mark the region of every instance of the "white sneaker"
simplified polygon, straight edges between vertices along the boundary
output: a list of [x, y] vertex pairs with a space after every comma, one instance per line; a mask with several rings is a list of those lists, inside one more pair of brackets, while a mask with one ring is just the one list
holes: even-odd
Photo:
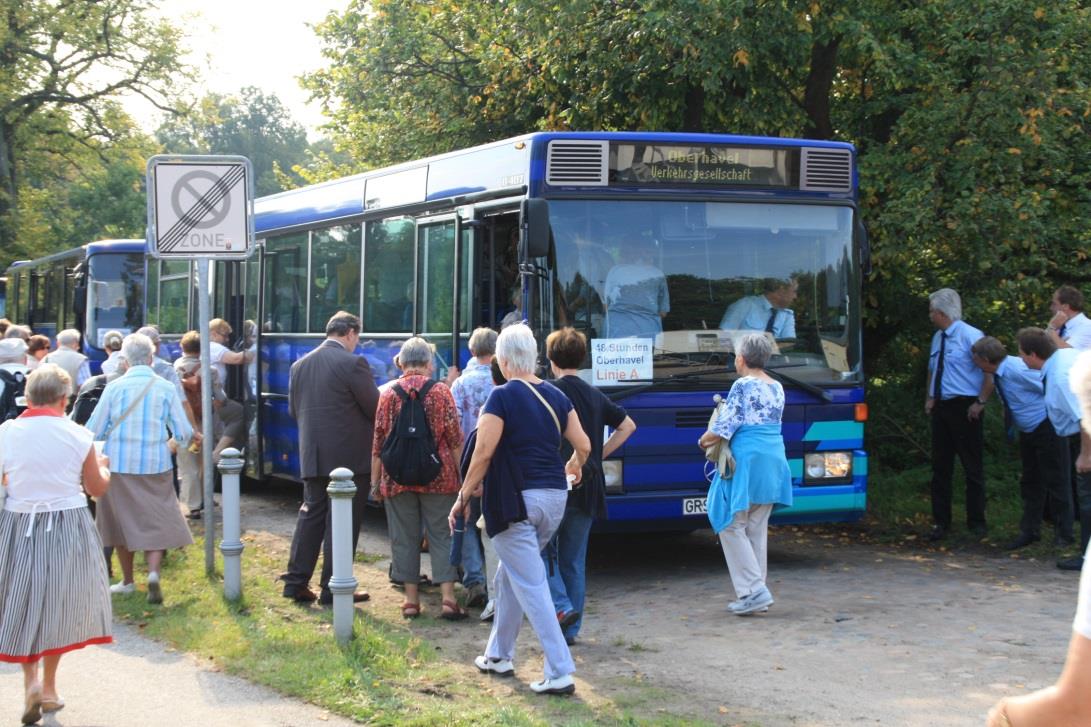
[[[739, 599], [728, 604], [727, 608], [729, 612], [735, 613], [741, 608], [743, 607], [743, 599]], [[768, 612], [768, 608], [767, 606], [756, 611], [760, 613]]]
[[551, 679], [547, 678], [530, 684], [531, 690], [538, 694], [550, 694], [561, 695], [574, 693], [575, 689], [575, 684], [574, 679], [571, 674]]
[[147, 602], [150, 604], [162, 604], [163, 600], [162, 592], [159, 575], [158, 573], [150, 573], [148, 579], [148, 587]]
[[111, 594], [130, 594], [135, 592], [135, 583], [133, 582], [126, 584], [123, 582], [112, 584], [109, 588]]
[[739, 601], [739, 606], [731, 609], [735, 615], [743, 616], [758, 612], [765, 610], [767, 611], [769, 606], [773, 605], [774, 600], [768, 588], [764, 586], [758, 590], [753, 592]]
[[495, 603], [494, 599], [489, 599], [484, 608], [480, 616], [480, 620], [485, 622], [490, 621], [493, 619], [495, 612]]
[[504, 659], [490, 658], [484, 655], [480, 655], [474, 658], [474, 665], [483, 673], [490, 673], [505, 677], [514, 675], [514, 667], [512, 661]]

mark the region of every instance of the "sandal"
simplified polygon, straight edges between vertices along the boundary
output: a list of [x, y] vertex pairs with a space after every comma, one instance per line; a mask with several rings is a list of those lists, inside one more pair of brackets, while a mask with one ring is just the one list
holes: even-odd
[[404, 602], [401, 607], [403, 618], [415, 618], [419, 616], [421, 612], [421, 608], [419, 603]]
[[452, 621], [460, 621], [468, 618], [468, 611], [457, 604], [456, 602], [444, 600], [442, 603], [442, 611], [440, 617], [445, 620]]
[[64, 708], [65, 702], [63, 698], [58, 696], [54, 699], [43, 698], [41, 702], [41, 708], [43, 713], [50, 713], [58, 711]]
[[36, 723], [41, 720], [42, 712], [41, 706], [42, 702], [42, 690], [41, 686], [36, 684], [25, 694], [25, 709], [21, 720], [24, 725], [28, 725]]

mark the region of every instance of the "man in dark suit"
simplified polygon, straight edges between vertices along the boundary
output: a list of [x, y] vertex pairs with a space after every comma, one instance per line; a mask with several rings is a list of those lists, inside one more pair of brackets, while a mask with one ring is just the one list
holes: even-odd
[[[342, 310], [329, 319], [326, 329], [327, 340], [291, 366], [289, 385], [289, 413], [297, 421], [302, 478], [304, 482], [304, 501], [300, 509], [291, 547], [287, 572], [280, 577], [285, 583], [283, 595], [298, 602], [311, 602], [318, 598], [323, 605], [333, 603], [328, 583], [332, 575], [332, 535], [330, 506], [327, 491], [330, 471], [344, 466], [353, 472], [357, 490], [353, 500], [353, 552], [356, 547], [370, 479], [370, 457], [374, 418], [379, 396], [365, 357], [354, 355], [361, 328], [360, 318]], [[321, 548], [323, 555], [321, 578], [321, 596], [317, 596], [308, 588]], [[369, 600], [367, 593], [359, 592], [353, 596], [356, 602]]]

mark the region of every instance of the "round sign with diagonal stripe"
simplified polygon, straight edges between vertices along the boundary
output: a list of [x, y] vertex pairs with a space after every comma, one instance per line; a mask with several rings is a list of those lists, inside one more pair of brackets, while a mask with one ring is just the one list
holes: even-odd
[[252, 213], [253, 199], [251, 188], [253, 176], [249, 159], [233, 156], [159, 156], [148, 160], [148, 249], [157, 257], [195, 258], [206, 257], [235, 259], [247, 257], [252, 249], [253, 229]]

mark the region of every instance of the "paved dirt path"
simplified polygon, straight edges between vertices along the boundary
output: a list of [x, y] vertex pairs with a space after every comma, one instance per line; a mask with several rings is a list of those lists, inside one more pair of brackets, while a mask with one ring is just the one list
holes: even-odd
[[[302, 725], [324, 725], [347, 727], [355, 723], [246, 681], [208, 669], [191, 656], [180, 654], [142, 636], [132, 627], [115, 625], [115, 645], [92, 647], [72, 652], [62, 659], [58, 677], [58, 687], [66, 702], [65, 709], [46, 716], [40, 724], [50, 727], [146, 727], [158, 725], [173, 727], [298, 727]], [[23, 710], [23, 685], [21, 668], [12, 664], [0, 664], [0, 724], [16, 725]]]
[[[575, 647], [581, 698], [593, 702], [608, 701], [648, 716], [669, 712], [729, 725], [841, 727], [847, 725], [981, 726], [988, 707], [1001, 695], [1039, 688], [1055, 681], [1063, 662], [1075, 607], [1077, 578], [1042, 562], [1015, 560], [990, 553], [944, 553], [862, 543], [857, 530], [775, 528], [770, 549], [770, 587], [778, 601], [768, 614], [745, 619], [726, 614], [730, 585], [719, 546], [708, 530], [687, 535], [595, 536], [590, 547], [588, 616], [579, 643]], [[286, 553], [298, 501], [291, 489], [244, 497], [245, 526], [256, 544]], [[374, 596], [368, 610], [397, 624], [401, 597], [386, 581], [388, 549], [382, 512], [369, 511], [360, 547], [374, 562], [358, 566], [358, 576]], [[475, 621], [455, 625], [425, 618], [410, 625], [414, 632], [434, 642], [448, 659], [466, 664], [483, 649], [488, 626]], [[531, 630], [523, 630], [514, 689], [540, 677], [541, 656]], [[424, 591], [425, 613], [439, 613], [438, 589]], [[428, 556], [423, 556], [422, 571], [429, 571]]]

